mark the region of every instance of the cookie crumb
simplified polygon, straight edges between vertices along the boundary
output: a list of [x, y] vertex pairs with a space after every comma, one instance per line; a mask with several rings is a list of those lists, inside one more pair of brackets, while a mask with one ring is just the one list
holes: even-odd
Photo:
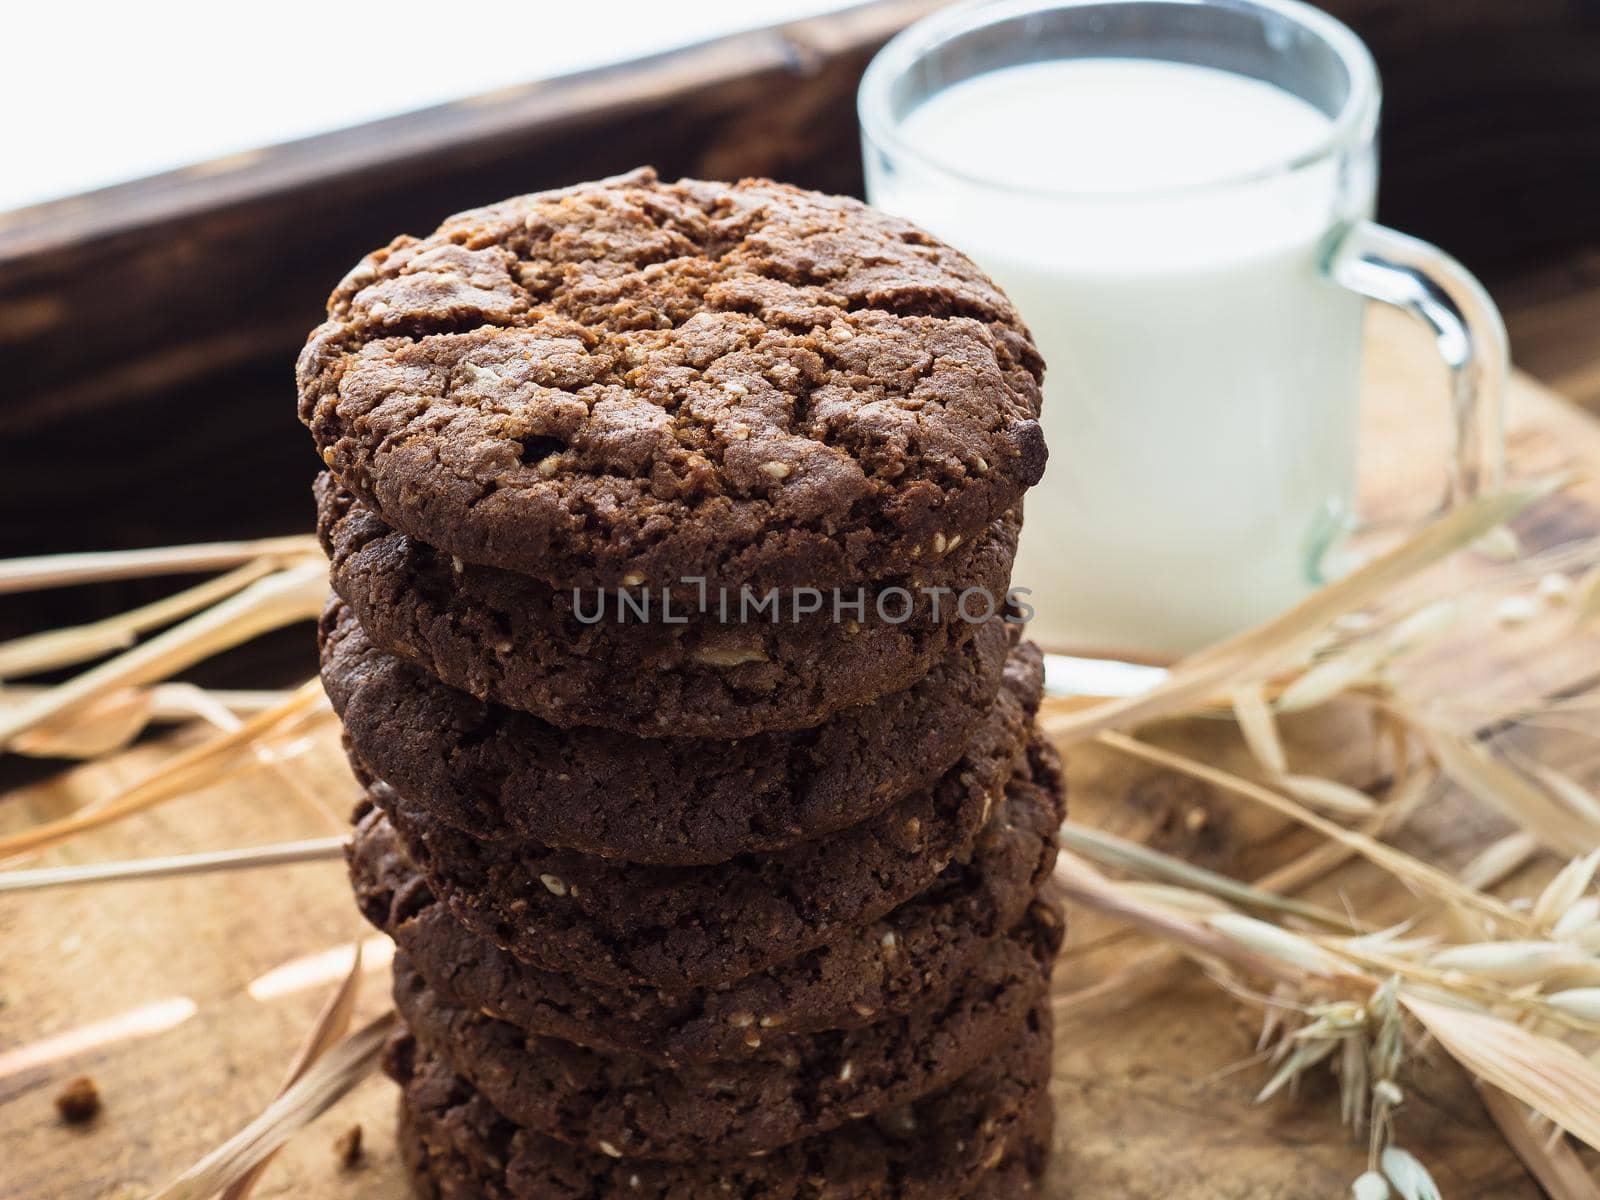
[[334, 1149], [337, 1160], [341, 1169], [348, 1171], [358, 1168], [364, 1160], [363, 1131], [361, 1124], [354, 1124], [335, 1140]]
[[79, 1076], [71, 1081], [56, 1096], [54, 1102], [61, 1119], [68, 1124], [83, 1124], [89, 1122], [100, 1112], [102, 1106], [97, 1084], [88, 1076]]

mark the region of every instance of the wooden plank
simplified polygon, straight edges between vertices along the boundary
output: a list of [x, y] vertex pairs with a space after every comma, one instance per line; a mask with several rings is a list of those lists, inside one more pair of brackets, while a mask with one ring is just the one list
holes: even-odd
[[[0, 1200], [140, 1197], [247, 1120], [271, 1097], [287, 1061], [333, 983], [316, 959], [360, 931], [340, 867], [331, 863], [225, 876], [71, 889], [0, 900]], [[1365, 1165], [1365, 1153], [1337, 1128], [1336, 1104], [1323, 1086], [1261, 1108], [1252, 1103], [1263, 1073], [1247, 1066], [1256, 1030], [1250, 1009], [1191, 976], [1173, 988], [1061, 1026], [1054, 1093], [1061, 1129], [1046, 1198], [1165, 1195], [1174, 1199], [1336, 1197]], [[34, 859], [36, 866], [245, 845], [322, 835], [355, 795], [329, 716], [282, 747], [293, 778], [311, 781], [309, 797], [269, 765]], [[1220, 869], [1253, 876], [1311, 844], [1276, 821], [1206, 787], [1082, 747], [1069, 756], [1075, 816]], [[392, 1087], [373, 1079], [295, 1140], [265, 1178], [258, 1195], [388, 1200], [404, 1192], [393, 1150]], [[1449, 1196], [1520, 1199], [1539, 1195], [1494, 1132], [1466, 1080], [1433, 1059], [1410, 1079], [1401, 1138], [1436, 1171]], [[1378, 508], [1421, 504], [1434, 490], [1426, 445], [1437, 438], [1426, 349], [1386, 316], [1378, 316], [1369, 384], [1373, 420], [1386, 427], [1382, 485], [1369, 489]], [[1512, 427], [1520, 461], [1539, 464], [1600, 463], [1600, 428], [1541, 387], [1517, 380]], [[1341, 777], [1367, 780], [1387, 769], [1362, 717], [1346, 710], [1287, 723], [1295, 763]], [[148, 747], [15, 792], [0, 804], [0, 831], [64, 814], [149, 768]], [[1413, 850], [1458, 863], [1502, 828], [1475, 806], [1444, 789], [1403, 837]], [[1103, 978], [1149, 945], [1093, 916], [1078, 915], [1059, 981], [1062, 993]], [[1405, 911], [1410, 901], [1377, 872], [1358, 866], [1341, 871], [1317, 895], [1379, 919]], [[1155, 731], [1164, 742], [1242, 771], [1250, 764], [1226, 722], [1193, 720]], [[1600, 484], [1590, 483], [1527, 532], [1532, 543], [1600, 531]], [[1600, 658], [1528, 646], [1522, 668], [1529, 686], [1560, 690], [1580, 683]], [[107, 1108], [91, 1127], [73, 1130], [56, 1121], [50, 1099], [66, 1080], [83, 1072], [99, 1081]], [[1552, 734], [1531, 748], [1584, 778], [1600, 779], [1600, 753]], [[351, 1123], [362, 1123], [371, 1154], [364, 1169], [340, 1172], [330, 1144]], [[1490, 683], [1504, 662], [1458, 655], [1436, 668], [1465, 688]], [[387, 979], [381, 965], [368, 973], [362, 1012], [381, 1006]], [[184, 1018], [160, 1032], [108, 1031], [105, 1022]], [[263, 986], [297, 963], [302, 987]]]
[[[368, 934], [352, 911], [343, 870], [330, 862], [278, 870], [10, 898], [0, 909], [0, 1130], [0, 1194], [9, 1197], [141, 1197], [229, 1133], [273, 1095], [295, 1046], [329, 991], [328, 983], [251, 995], [250, 984], [277, 968]], [[248, 771], [234, 783], [184, 798], [144, 818], [69, 845], [46, 859], [54, 863], [256, 844], [329, 832], [357, 794], [333, 742], [324, 737], [306, 745], [296, 768], [332, 782], [314, 805], [269, 767]], [[0, 810], [7, 830], [63, 813], [148, 769], [155, 755], [139, 750], [69, 774], [61, 783], [12, 795]], [[106, 1104], [101, 1117], [83, 1130], [64, 1127], [53, 1117], [52, 1098], [63, 1078], [86, 1072], [96, 1080]], [[371, 986], [362, 1002], [365, 1013], [382, 1007], [382, 986]], [[74, 1040], [111, 1040], [72, 1053]], [[374, 1120], [372, 1131], [380, 1144], [388, 1123]]]

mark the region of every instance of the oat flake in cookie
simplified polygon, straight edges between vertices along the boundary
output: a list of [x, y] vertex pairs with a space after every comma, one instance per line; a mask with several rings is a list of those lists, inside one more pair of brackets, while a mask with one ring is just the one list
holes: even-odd
[[563, 586], [605, 586], [703, 576], [714, 583], [831, 587], [910, 571], [957, 540], [977, 537], [1042, 475], [1046, 454], [1038, 423], [1042, 362], [1010, 302], [967, 258], [904, 222], [848, 201], [766, 181], [663, 183], [645, 169], [610, 181], [513, 199], [451, 218], [426, 239], [403, 237], [367, 257], [336, 289], [297, 366], [301, 413], [331, 471], [390, 525], [467, 562], [505, 567]]

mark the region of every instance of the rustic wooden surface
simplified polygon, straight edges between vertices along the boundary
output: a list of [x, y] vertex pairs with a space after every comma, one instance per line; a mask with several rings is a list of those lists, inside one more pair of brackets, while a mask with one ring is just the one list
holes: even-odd
[[[140, 1198], [241, 1125], [271, 1098], [291, 1054], [339, 975], [336, 951], [352, 937], [370, 939], [362, 1013], [379, 1011], [388, 979], [381, 946], [356, 920], [340, 866], [323, 864], [202, 878], [65, 889], [0, 903], [0, 1200]], [[1339, 1127], [1330, 1085], [1257, 1107], [1263, 1069], [1253, 1065], [1254, 1013], [1186, 971], [1153, 995], [1112, 998], [1099, 1010], [1061, 1024], [1054, 1091], [1061, 1133], [1045, 1196], [1255, 1200], [1339, 1197], [1366, 1162]], [[255, 844], [324, 834], [356, 796], [338, 754], [329, 717], [280, 747], [285, 763], [264, 762], [231, 781], [35, 858], [44, 865]], [[1303, 836], [1198, 784], [1081, 747], [1070, 754], [1074, 816], [1242, 876], [1253, 876], [1310, 846]], [[1400, 1136], [1433, 1169], [1450, 1200], [1540, 1195], [1498, 1138], [1469, 1084], [1447, 1063], [1432, 1059], [1409, 1073]], [[405, 1194], [393, 1150], [391, 1086], [373, 1078], [288, 1145], [256, 1194], [385, 1200]], [[1428, 350], [1407, 331], [1381, 318], [1369, 386], [1371, 423], [1385, 432], [1369, 492], [1383, 512], [1423, 506], [1438, 484], [1431, 470], [1439, 404]], [[1533, 471], [1600, 463], [1600, 426], [1527, 379], [1517, 379], [1510, 433], [1517, 463]], [[1595, 640], [1558, 651], [1532, 640], [1507, 658], [1451, 655], [1429, 668], [1465, 691], [1515, 685], [1553, 693], [1590, 683], [1600, 650]], [[1369, 781], [1388, 770], [1364, 721], [1344, 712], [1299, 719], [1287, 729], [1296, 768]], [[0, 803], [0, 831], [61, 815], [147, 770], [154, 752], [146, 747], [14, 794]], [[1492, 817], [1443, 788], [1402, 837], [1414, 850], [1459, 863], [1504, 828]], [[1101, 980], [1151, 945], [1124, 930], [1080, 913], [1059, 978], [1060, 995]], [[1316, 890], [1377, 920], [1407, 910], [1408, 898], [1380, 874], [1355, 865]], [[1522, 532], [1532, 546], [1600, 532], [1600, 484], [1589, 482]], [[1203, 720], [1152, 731], [1152, 736], [1247, 772], [1250, 764], [1224, 722]], [[70, 1129], [55, 1119], [52, 1096], [79, 1073], [97, 1080], [106, 1108], [91, 1126]], [[1528, 747], [1592, 783], [1600, 765], [1591, 742], [1548, 738]], [[340, 1170], [332, 1143], [354, 1123], [362, 1126], [369, 1155], [357, 1171]], [[314, 796], [286, 781], [323, 779]]]

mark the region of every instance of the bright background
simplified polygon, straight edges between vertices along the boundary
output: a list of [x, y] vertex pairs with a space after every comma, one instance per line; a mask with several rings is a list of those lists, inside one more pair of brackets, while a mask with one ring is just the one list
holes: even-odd
[[375, 5], [329, 0], [78, 2], [9, 4], [4, 16], [4, 60], [0, 81], [0, 211], [568, 72], [625, 60], [741, 30], [849, 7], [860, 0], [579, 0], [574, 4], [535, 0], [453, 4], [439, 0], [390, 0]]

